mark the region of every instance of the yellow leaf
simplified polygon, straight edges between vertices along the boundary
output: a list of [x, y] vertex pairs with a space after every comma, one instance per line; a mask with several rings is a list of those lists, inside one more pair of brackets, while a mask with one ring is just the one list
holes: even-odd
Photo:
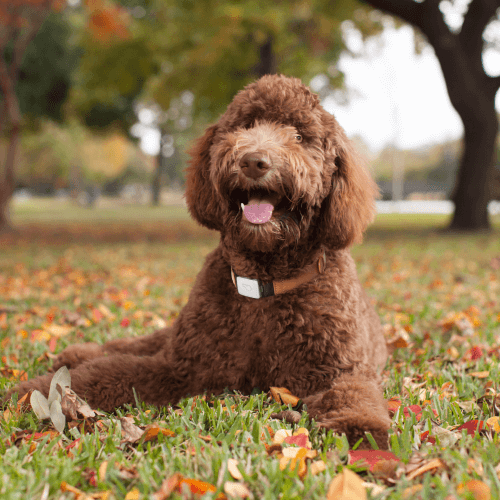
[[345, 467], [342, 472], [336, 476], [334, 478], [330, 483], [327, 495], [327, 500], [367, 500], [366, 488], [363, 486], [363, 482], [359, 476]]
[[500, 432], [500, 428], [499, 417], [490, 417], [490, 418], [486, 420], [486, 424], [490, 427], [496, 432]]
[[141, 497], [139, 490], [136, 488], [134, 488], [126, 494], [125, 499], [126, 500], [139, 500]]
[[489, 375], [489, 371], [483, 371], [479, 372], [474, 372], [470, 373], [470, 376], [477, 378], [487, 378]]

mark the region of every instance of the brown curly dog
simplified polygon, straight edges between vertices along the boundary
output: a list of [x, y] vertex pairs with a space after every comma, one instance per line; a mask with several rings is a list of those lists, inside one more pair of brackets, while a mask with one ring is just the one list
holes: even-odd
[[[361, 239], [364, 230], [373, 217], [377, 186], [361, 166], [341, 126], [320, 105], [318, 97], [297, 79], [274, 75], [261, 78], [238, 93], [218, 122], [208, 128], [192, 147], [187, 175], [186, 199], [191, 215], [202, 225], [221, 232], [220, 244], [207, 258], [186, 304], [173, 326], [147, 336], [109, 341], [102, 346], [95, 344], [71, 345], [58, 356], [53, 370], [65, 364], [70, 370], [73, 390], [95, 408], [107, 410], [135, 401], [133, 388], [141, 400], [159, 406], [178, 402], [181, 398], [205, 392], [220, 393], [226, 388], [250, 393], [256, 387], [267, 392], [270, 386], [284, 386], [306, 403], [308, 413], [322, 426], [346, 434], [351, 444], [364, 437], [362, 446], [369, 446], [365, 431], [370, 431], [381, 449], [387, 449], [390, 420], [380, 384], [380, 372], [386, 361], [387, 353], [380, 321], [361, 286], [348, 247]], [[22, 394], [35, 387], [47, 396], [51, 373], [20, 384], [9, 392]]]

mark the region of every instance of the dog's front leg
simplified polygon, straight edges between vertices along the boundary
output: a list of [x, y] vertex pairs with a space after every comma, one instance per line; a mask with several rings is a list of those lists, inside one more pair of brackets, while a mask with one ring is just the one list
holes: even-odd
[[[129, 354], [120, 354], [97, 358], [70, 370], [71, 380], [71, 388], [81, 397], [87, 401], [92, 408], [110, 411], [126, 404], [135, 404], [134, 389], [140, 401], [160, 406], [177, 402], [181, 397], [186, 395], [190, 392], [189, 375], [184, 376], [172, 367], [162, 352], [155, 356], [147, 357], [134, 356]], [[36, 389], [48, 396], [50, 384], [53, 374], [47, 374], [22, 383], [15, 387], [7, 393], [7, 398], [16, 392], [21, 396], [31, 389]]]
[[372, 448], [364, 432], [370, 432], [375, 440], [379, 448], [383, 450], [388, 449], [388, 432], [391, 422], [388, 413], [387, 404], [383, 397], [383, 393], [376, 374], [370, 369], [361, 369], [354, 372], [343, 374], [333, 380], [332, 387], [325, 391], [303, 398], [310, 416], [316, 420], [320, 426], [341, 433], [345, 433], [351, 446], [355, 444], [359, 439], [364, 438], [359, 448]]

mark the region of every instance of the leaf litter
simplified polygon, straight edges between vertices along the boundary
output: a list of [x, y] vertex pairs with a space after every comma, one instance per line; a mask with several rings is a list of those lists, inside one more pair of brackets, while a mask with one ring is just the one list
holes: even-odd
[[[496, 382], [500, 345], [499, 275], [490, 256], [471, 273], [471, 260], [447, 257], [441, 267], [431, 268], [432, 259], [395, 256], [390, 249], [385, 256], [372, 258], [368, 270], [359, 274], [367, 286], [379, 291], [376, 306], [381, 315], [393, 359], [385, 374], [389, 412], [393, 419], [390, 456], [376, 450], [349, 450], [342, 438], [318, 430], [304, 419], [300, 400], [284, 388], [273, 389], [266, 405], [270, 410], [259, 431], [250, 427], [232, 431], [234, 437], [218, 476], [183, 467], [168, 473], [149, 488], [154, 498], [210, 495], [214, 498], [253, 498], [259, 490], [253, 478], [258, 472], [237, 450], [248, 449], [249, 457], [258, 457], [260, 445], [269, 461], [275, 461], [282, 475], [298, 478], [304, 486], [328, 479], [323, 498], [342, 498], [346, 493], [357, 499], [398, 490], [404, 498], [418, 498], [428, 486], [424, 478], [430, 477], [432, 488], [436, 491], [435, 479], [452, 486], [452, 498], [493, 498], [499, 493], [496, 481], [500, 480], [500, 457], [493, 458], [493, 468], [485, 467], [481, 447], [498, 440], [500, 396]], [[2, 350], [0, 374], [7, 379], [27, 378], [20, 368], [27, 365], [18, 355], [29, 342], [36, 348], [38, 363], [48, 363], [53, 352], [62, 348], [61, 342], [82, 340], [90, 332], [108, 328], [125, 335], [131, 326], [154, 329], [171, 323], [187, 298], [167, 298], [173, 274], [163, 273], [162, 281], [131, 263], [120, 268], [120, 274], [79, 268], [64, 258], [53, 266], [30, 274], [17, 268], [25, 290], [35, 302], [24, 310], [19, 305], [21, 287], [0, 280], [0, 290], [8, 302], [0, 307], [0, 330], [15, 333], [0, 339]], [[224, 439], [205, 424], [187, 431], [204, 414], [220, 410], [228, 415], [256, 418], [263, 410], [242, 410], [243, 396], [236, 405], [211, 397], [192, 399], [191, 410], [184, 405], [169, 413], [178, 423], [171, 427], [171, 417], [151, 418], [140, 411], [115, 417], [101, 414], [85, 405], [72, 391], [64, 376], [47, 400], [33, 394], [4, 410], [3, 423], [22, 418], [31, 407], [41, 419], [38, 431], [13, 429], [4, 441], [5, 448], [28, 446], [30, 453], [39, 453], [53, 442], [70, 457], [85, 446], [86, 437], [96, 433], [103, 443], [114, 429], [121, 429], [117, 445], [128, 457], [120, 463], [103, 456], [96, 469], [81, 470], [82, 483], [61, 482], [59, 488], [77, 498], [113, 498], [113, 486], [102, 492], [94, 489], [114, 474], [130, 485], [124, 498], [144, 498], [141, 487], [134, 486], [140, 477], [134, 457], [148, 446], [153, 451], [171, 439], [175, 456], [191, 456], [196, 460], [219, 449]], [[66, 305], [44, 305], [39, 299], [41, 291]], [[58, 286], [51, 285], [51, 277], [59, 279]], [[456, 465], [464, 456], [463, 469]], [[84, 298], [86, 288], [93, 291]], [[455, 469], [466, 471], [456, 476]]]

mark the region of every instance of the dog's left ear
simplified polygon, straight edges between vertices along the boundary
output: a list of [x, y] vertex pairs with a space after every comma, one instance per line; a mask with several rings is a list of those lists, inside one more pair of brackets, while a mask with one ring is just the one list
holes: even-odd
[[189, 165], [186, 170], [186, 189], [185, 196], [188, 208], [191, 215], [197, 222], [210, 229], [221, 230], [222, 226], [223, 214], [220, 201], [214, 192], [214, 188], [210, 179], [211, 160], [210, 153], [218, 127], [214, 124], [206, 129], [205, 134], [196, 140], [188, 153], [190, 156]]
[[375, 200], [380, 193], [377, 185], [366, 168], [362, 159], [355, 151], [351, 143], [343, 130], [332, 115], [323, 110], [322, 122], [326, 133], [323, 143], [325, 162], [334, 167], [330, 191], [321, 206], [319, 226], [319, 240], [329, 248], [340, 249], [355, 243], [361, 242], [363, 233], [367, 226], [373, 219], [375, 215]]

